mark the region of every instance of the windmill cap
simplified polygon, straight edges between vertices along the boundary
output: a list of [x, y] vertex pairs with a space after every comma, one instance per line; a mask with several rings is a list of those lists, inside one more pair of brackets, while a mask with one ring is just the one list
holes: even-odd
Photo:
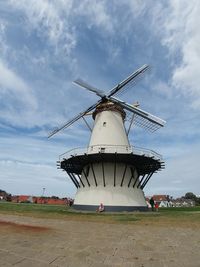
[[126, 114], [122, 107], [118, 104], [114, 103], [110, 101], [105, 101], [107, 102], [103, 102], [98, 105], [92, 115], [93, 119], [95, 120], [96, 115], [101, 112], [104, 111], [112, 111], [120, 113], [120, 116], [121, 114], [123, 120], [125, 119], [126, 115]]

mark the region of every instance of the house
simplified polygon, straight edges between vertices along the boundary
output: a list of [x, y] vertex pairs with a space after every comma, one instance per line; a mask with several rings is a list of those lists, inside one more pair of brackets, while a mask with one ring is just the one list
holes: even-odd
[[62, 199], [53, 197], [33, 197], [33, 203], [42, 204], [57, 205], [67, 205], [68, 203], [67, 204], [67, 200], [66, 198]]
[[10, 201], [10, 199], [11, 195], [5, 191], [4, 190], [0, 190], [0, 200], [3, 200]]
[[66, 205], [67, 204], [65, 199], [56, 199], [50, 198], [47, 200], [47, 204], [54, 205]]
[[11, 201], [15, 203], [26, 203], [30, 202], [30, 196], [28, 195], [19, 195], [17, 196], [13, 196], [11, 197]]
[[178, 198], [174, 200], [172, 200], [172, 203], [173, 207], [191, 207], [195, 206], [195, 201], [190, 199], [186, 199], [182, 197], [183, 198]]
[[30, 203], [41, 204], [58, 205], [66, 205], [70, 206], [73, 202], [73, 199], [69, 198], [64, 198], [60, 199], [59, 197], [40, 197], [25, 195], [19, 195], [17, 196], [12, 196], [12, 202], [17, 203]]
[[146, 201], [149, 208], [151, 208], [150, 201], [151, 198], [155, 199], [154, 200], [154, 202], [159, 204], [159, 207], [170, 207], [172, 206], [171, 197], [170, 199], [169, 195], [153, 195], [152, 197], [148, 196], [150, 197], [146, 197]]
[[168, 195], [154, 195], [152, 196], [155, 202], [159, 204], [159, 207], [171, 207], [172, 205], [170, 198], [170, 196]]
[[151, 209], [150, 201], [151, 197], [145, 197], [146, 203], [149, 209], [150, 207]]

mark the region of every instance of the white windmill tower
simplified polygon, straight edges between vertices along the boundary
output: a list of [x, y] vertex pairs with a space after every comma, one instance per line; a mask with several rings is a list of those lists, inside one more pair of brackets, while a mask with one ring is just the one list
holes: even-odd
[[107, 94], [89, 85], [85, 82], [79, 79], [74, 82], [74, 83], [91, 91], [96, 93], [101, 99], [58, 129], [54, 130], [49, 136], [50, 137], [63, 129], [68, 127], [81, 118], [85, 116], [89, 112], [93, 111], [92, 115], [94, 120], [94, 124], [91, 135], [90, 141], [88, 147], [84, 149], [74, 149], [61, 155], [57, 165], [66, 171], [77, 189], [73, 208], [80, 210], [95, 210], [102, 202], [106, 211], [122, 211], [147, 210], [147, 206], [144, 195], [143, 190], [153, 173], [164, 168], [164, 164], [160, 155], [155, 152], [145, 149], [139, 149], [130, 145], [127, 132], [124, 125], [127, 112], [132, 113], [135, 123], [151, 131], [154, 131], [163, 126], [165, 121], [149, 113], [122, 101], [114, 97], [115, 94], [129, 85], [139, 76], [148, 69], [148, 65], [144, 65], [139, 69], [123, 81], [117, 85]]

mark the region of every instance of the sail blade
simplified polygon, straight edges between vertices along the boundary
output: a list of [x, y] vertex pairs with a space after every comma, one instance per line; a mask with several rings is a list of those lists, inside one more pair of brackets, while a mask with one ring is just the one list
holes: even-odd
[[87, 109], [84, 111], [80, 113], [76, 116], [58, 128], [51, 132], [48, 136], [48, 138], [49, 138], [56, 134], [62, 130], [68, 127], [74, 123], [86, 114], [94, 109], [101, 101], [100, 99], [98, 102], [91, 106]]
[[103, 97], [105, 96], [104, 92], [88, 84], [88, 83], [81, 79], [78, 79], [73, 82], [73, 83], [92, 92], [93, 92], [98, 95], [98, 96]]
[[110, 97], [117, 93], [119, 91], [127, 85], [132, 82], [138, 77], [144, 73], [148, 68], [149, 70], [149, 65], [146, 64], [144, 65], [136, 71], [129, 76], [124, 80], [113, 88], [108, 94], [107, 96]]
[[153, 115], [141, 109], [137, 108], [114, 97], [111, 97], [107, 99], [109, 99], [113, 102], [118, 104], [124, 108], [125, 109], [135, 114], [134, 121], [136, 118], [136, 124], [151, 131], [154, 131], [161, 127], [163, 127], [166, 122], [160, 118]]

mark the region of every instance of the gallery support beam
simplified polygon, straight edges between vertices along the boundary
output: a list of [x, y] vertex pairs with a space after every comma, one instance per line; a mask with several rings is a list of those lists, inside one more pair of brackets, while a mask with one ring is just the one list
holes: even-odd
[[147, 178], [146, 178], [144, 182], [141, 186], [141, 190], [142, 189], [145, 187], [147, 183], [150, 179], [154, 172], [153, 172], [149, 174]]
[[71, 173], [71, 174], [73, 178], [76, 182], [79, 188], [80, 188], [80, 184], [77, 179], [74, 173]]
[[140, 180], [140, 181], [137, 186], [137, 188], [139, 188], [141, 184], [145, 177], [145, 173]]
[[122, 188], [124, 180], [127, 168], [127, 164], [126, 163], [124, 170], [122, 179], [120, 187], [121, 186]]
[[71, 173], [67, 172], [68, 176], [70, 177], [76, 188], [80, 187], [80, 185], [79, 185], [77, 180], [75, 179], [74, 178]]
[[87, 175], [83, 167], [83, 173], [86, 179], [88, 185], [90, 188], [90, 183], [89, 183]]
[[131, 173], [131, 177], [128, 184], [128, 187], [130, 187], [131, 182], [134, 176], [135, 168], [136, 167], [130, 167]]
[[140, 188], [142, 189], [144, 184], [145, 184], [149, 177], [151, 173], [150, 173], [148, 174], [147, 174], [143, 182], [143, 184], [141, 184]]
[[116, 185], [116, 153], [115, 151], [115, 156], [114, 169], [114, 188]]
[[78, 177], [83, 187], [85, 187], [85, 186], [82, 180], [80, 175], [78, 173]]
[[135, 180], [134, 185], [133, 183], [133, 188], [134, 188], [136, 184], [139, 179], [139, 176], [141, 175], [138, 175]]
[[[84, 188], [85, 186], [79, 174], [78, 176], [81, 183]], [[75, 167], [73, 161], [71, 161], [71, 164], [74, 169]], [[71, 157], [74, 158], [74, 156]], [[79, 187], [80, 187], [80, 184]], [[71, 173], [72, 174], [72, 173]], [[77, 180], [77, 179], [76, 179]], [[78, 181], [77, 182], [78, 182]]]
[[96, 187], [97, 187], [98, 184], [97, 183], [96, 175], [95, 174], [93, 166], [93, 163], [89, 164], [91, 165], [91, 167], [94, 179]]
[[102, 172], [103, 178], [103, 182], [104, 188], [106, 186], [105, 181], [105, 177], [104, 166], [104, 162], [102, 160]]

